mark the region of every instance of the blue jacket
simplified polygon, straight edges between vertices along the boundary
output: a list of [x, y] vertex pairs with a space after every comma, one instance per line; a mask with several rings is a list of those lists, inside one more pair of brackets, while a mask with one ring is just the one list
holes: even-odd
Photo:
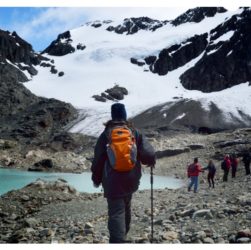
[[106, 151], [108, 140], [107, 132], [111, 127], [121, 125], [125, 125], [126, 122], [119, 121], [121, 122], [109, 121], [105, 129], [100, 136], [96, 144], [94, 154], [94, 158], [91, 169], [92, 173], [92, 180], [94, 184], [98, 185], [102, 184], [104, 191], [104, 196], [107, 198], [119, 198], [124, 197], [133, 193], [138, 190], [139, 185], [141, 176], [141, 163], [147, 165], [155, 165], [155, 152], [153, 148], [145, 138], [138, 130], [134, 129], [133, 130], [134, 135], [136, 139], [137, 149], [137, 161], [135, 167], [131, 171], [127, 172], [119, 172], [113, 169], [110, 165], [108, 160]]

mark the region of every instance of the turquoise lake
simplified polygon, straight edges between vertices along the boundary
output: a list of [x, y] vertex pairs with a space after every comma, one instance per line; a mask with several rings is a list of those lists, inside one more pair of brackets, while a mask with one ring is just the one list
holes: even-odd
[[[54, 173], [32, 172], [17, 170], [0, 168], [0, 195], [12, 190], [19, 189], [36, 180], [39, 178], [49, 181], [53, 181], [59, 178], [65, 179], [68, 183], [74, 187], [80, 192], [85, 192], [90, 193], [101, 192], [101, 188], [94, 188], [91, 179], [91, 173], [71, 174], [73, 173]], [[153, 188], [156, 189], [165, 189], [163, 188], [175, 189], [180, 188], [184, 183], [182, 180], [171, 177], [158, 176], [154, 175]], [[142, 173], [139, 190], [146, 190], [151, 188], [150, 181], [150, 175]]]

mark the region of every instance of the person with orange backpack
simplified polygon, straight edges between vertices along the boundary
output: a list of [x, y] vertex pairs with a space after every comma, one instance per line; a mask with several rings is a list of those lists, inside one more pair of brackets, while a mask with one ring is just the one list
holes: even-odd
[[191, 189], [194, 185], [194, 193], [196, 193], [198, 188], [199, 177], [199, 173], [204, 171], [201, 166], [198, 162], [198, 157], [194, 158], [194, 162], [187, 167], [187, 174], [189, 179], [190, 177], [190, 182], [188, 187], [188, 191], [191, 191]]
[[152, 166], [155, 166], [155, 152], [153, 148], [143, 135], [128, 122], [125, 107], [122, 103], [116, 103], [111, 106], [111, 113], [112, 119], [105, 124], [105, 129], [99, 137], [94, 150], [94, 157], [91, 168], [92, 174], [92, 180], [95, 187], [97, 187], [102, 184], [104, 191], [104, 196], [107, 200], [108, 206], [108, 227], [110, 236], [109, 243], [126, 243], [126, 236], [130, 228], [131, 216], [131, 201], [133, 193], [137, 191], [138, 189], [141, 176], [141, 164]]

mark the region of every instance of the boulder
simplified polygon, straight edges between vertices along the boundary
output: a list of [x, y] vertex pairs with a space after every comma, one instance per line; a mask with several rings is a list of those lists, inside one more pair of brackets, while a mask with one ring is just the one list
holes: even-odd
[[33, 218], [28, 218], [24, 220], [24, 226], [27, 227], [34, 228], [40, 223], [37, 219]]
[[108, 100], [123, 100], [125, 95], [128, 95], [128, 90], [125, 88], [118, 85], [115, 85], [115, 86], [109, 89], [106, 89], [105, 92], [101, 93], [101, 97], [100, 95], [96, 95], [92, 96], [96, 101], [106, 102]]
[[103, 97], [98, 95], [93, 95], [92, 98], [93, 98], [97, 101], [102, 102], [106, 102], [106, 98]]
[[244, 139], [237, 139], [235, 140], [228, 141], [224, 141], [216, 142], [214, 143], [215, 147], [219, 148], [223, 148], [237, 145], [247, 144], [251, 143], [248, 140]]
[[193, 145], [188, 145], [188, 146], [191, 150], [204, 149], [205, 147], [205, 145], [199, 144], [191, 144]]
[[156, 151], [156, 157], [158, 158], [169, 157], [173, 156], [187, 152], [191, 151], [190, 150], [189, 148], [182, 148], [184, 149], [180, 148], [182, 149], [168, 149], [160, 151]]
[[239, 243], [246, 244], [251, 242], [251, 239], [246, 237], [242, 237], [242, 238], [237, 239], [237, 243]]
[[197, 240], [203, 240], [207, 237], [205, 232], [203, 231], [198, 231], [200, 232], [196, 232], [194, 236]]
[[174, 231], [167, 231], [169, 232], [165, 232], [162, 234], [162, 238], [165, 240], [171, 241], [174, 240], [178, 239], [178, 233]]
[[35, 163], [34, 164], [35, 167], [44, 168], [49, 168], [49, 169], [53, 168], [53, 164], [54, 165], [52, 160], [50, 159], [44, 159], [40, 161]]
[[195, 209], [187, 209], [189, 210], [185, 210], [179, 213], [180, 216], [183, 217], [188, 217], [186, 216], [192, 217], [193, 213], [194, 215]]
[[70, 31], [67, 31], [63, 33], [58, 35], [57, 39], [52, 42], [42, 53], [42, 54], [47, 53], [50, 55], [55, 56], [62, 56], [75, 52], [75, 48], [71, 45], [72, 39], [71, 41], [71, 36]]
[[144, 59], [147, 65], [151, 65], [152, 64], [156, 61], [157, 57], [155, 56], [149, 56], [145, 58]]
[[247, 205], [251, 205], [251, 195], [249, 194], [245, 194], [247, 195], [244, 195], [237, 197], [239, 203], [243, 206]]
[[58, 72], [58, 70], [54, 67], [56, 66], [51, 66], [51, 68], [50, 72], [53, 74], [57, 74]]
[[238, 231], [237, 236], [237, 238], [244, 238], [242, 237], [247, 238], [251, 238], [251, 233], [250, 229], [244, 229], [246, 230], [242, 230]]
[[203, 239], [203, 243], [208, 244], [214, 244], [215, 243], [213, 239], [208, 237], [207, 237]]
[[193, 219], [199, 218], [212, 219], [213, 217], [213, 216], [210, 209], [203, 209], [199, 210], [193, 213], [192, 218]]
[[80, 43], [79, 43], [76, 48], [78, 49], [76, 50], [83, 50], [87, 47], [86, 46]]

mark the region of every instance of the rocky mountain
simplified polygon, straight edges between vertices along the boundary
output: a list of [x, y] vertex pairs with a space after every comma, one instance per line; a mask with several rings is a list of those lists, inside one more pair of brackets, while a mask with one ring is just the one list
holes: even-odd
[[[17, 113], [32, 105], [38, 109], [39, 96], [56, 99], [61, 101], [50, 100], [56, 108], [61, 102], [64, 115], [69, 110], [69, 115], [62, 124], [70, 123], [67, 128], [71, 132], [83, 133], [89, 135], [96, 136], [103, 130], [103, 123], [110, 119], [110, 104], [121, 100], [127, 107], [128, 117], [133, 118], [137, 126], [159, 131], [165, 131], [169, 129], [189, 130], [195, 132], [205, 127], [211, 132], [241, 127], [247, 127], [251, 125], [251, 112], [249, 100], [251, 96], [250, 53], [250, 38], [249, 31], [251, 8], [240, 8], [235, 11], [228, 11], [221, 7], [199, 7], [187, 11], [173, 20], [160, 21], [149, 17], [135, 17], [127, 18], [121, 21], [101, 20], [87, 23], [75, 29], [66, 31], [58, 35], [54, 41], [40, 54], [34, 52], [29, 44], [24, 41], [15, 33], [1, 31], [1, 62], [0, 66], [1, 78], [0, 83], [2, 87], [0, 106], [5, 115]], [[50, 116], [55, 110], [50, 115], [44, 114], [41, 124], [53, 124]], [[12, 128], [20, 126], [26, 128], [23, 122], [31, 118], [24, 118]], [[45, 101], [38, 113], [43, 113], [49, 103]], [[53, 131], [49, 129], [46, 133], [46, 139]], [[16, 134], [5, 127], [10, 135]], [[73, 106], [79, 109], [78, 116], [76, 120], [77, 113]], [[26, 125], [32, 128], [36, 130], [36, 126]], [[62, 102], [70, 103], [73, 107], [67, 105]]]
[[[232, 16], [208, 32], [200, 35], [196, 35], [184, 41], [161, 50], [157, 57], [150, 55], [143, 59], [148, 64], [151, 71], [160, 75], [165, 75], [169, 72], [174, 70], [186, 64], [199, 55], [203, 55], [195, 65], [183, 73], [180, 77], [181, 83], [186, 89], [193, 90], [198, 90], [209, 93], [210, 92], [223, 90], [238, 84], [251, 81], [249, 60], [250, 62], [250, 36], [248, 28], [250, 24], [251, 8], [244, 8], [242, 12]], [[227, 11], [223, 8], [196, 8], [185, 13], [171, 22], [175, 26], [190, 22], [200, 22], [205, 17], [211, 17], [218, 13], [223, 13]]]
[[170, 135], [176, 131], [185, 131], [198, 132], [204, 134], [209, 134], [219, 132], [226, 129], [230, 129], [243, 127], [247, 127], [251, 122], [251, 117], [246, 115], [239, 111], [239, 116], [235, 116], [231, 117], [231, 122], [227, 121], [225, 114], [212, 102], [207, 109], [204, 109], [199, 101], [196, 101], [187, 99], [183, 99], [173, 102], [166, 103], [154, 107], [147, 110], [133, 118], [132, 120], [135, 126], [145, 131], [146, 135], [154, 135], [151, 131], [155, 131], [159, 134], [166, 134]]
[[[230, 19], [210, 31], [208, 44], [203, 56], [200, 61], [198, 61], [196, 65], [180, 76], [183, 86], [188, 89], [196, 89], [205, 92], [209, 92], [222, 90], [244, 82], [248, 82], [251, 81], [251, 67], [250, 63], [251, 59], [251, 37], [249, 29], [251, 18], [251, 9], [247, 8], [241, 14], [232, 16]], [[225, 41], [224, 36], [228, 38]]]
[[67, 54], [75, 52], [75, 48], [71, 46], [71, 42], [72, 42], [70, 33], [71, 32], [67, 31], [63, 33], [58, 35], [57, 39], [50, 44], [42, 53], [47, 53], [50, 55], [58, 56], [62, 56]]
[[204, 18], [208, 17], [212, 17], [216, 15], [218, 13], [223, 13], [227, 11], [225, 8], [221, 7], [196, 7], [198, 8], [190, 9], [176, 18], [172, 21], [170, 22], [174, 25], [177, 26], [185, 23], [194, 22], [198, 23], [202, 21]]
[[117, 33], [118, 34], [122, 34], [131, 35], [137, 33], [139, 30], [154, 31], [162, 27], [168, 23], [168, 21], [161, 21], [152, 19], [148, 17], [141, 17], [137, 18], [125, 18], [123, 24], [118, 24], [120, 25], [114, 26], [110, 25], [107, 29], [108, 31]]
[[0, 114], [0, 138], [9, 138], [19, 140], [27, 144], [34, 143], [40, 143], [49, 140], [55, 133], [60, 131], [66, 124], [76, 117], [76, 111], [72, 105], [53, 99], [49, 99], [38, 97], [29, 91], [22, 83], [28, 81], [39, 72], [34, 68], [41, 64], [47, 63], [51, 60], [35, 52], [34, 52], [31, 45], [18, 36], [16, 32], [11, 33], [7, 31], [0, 30]]

